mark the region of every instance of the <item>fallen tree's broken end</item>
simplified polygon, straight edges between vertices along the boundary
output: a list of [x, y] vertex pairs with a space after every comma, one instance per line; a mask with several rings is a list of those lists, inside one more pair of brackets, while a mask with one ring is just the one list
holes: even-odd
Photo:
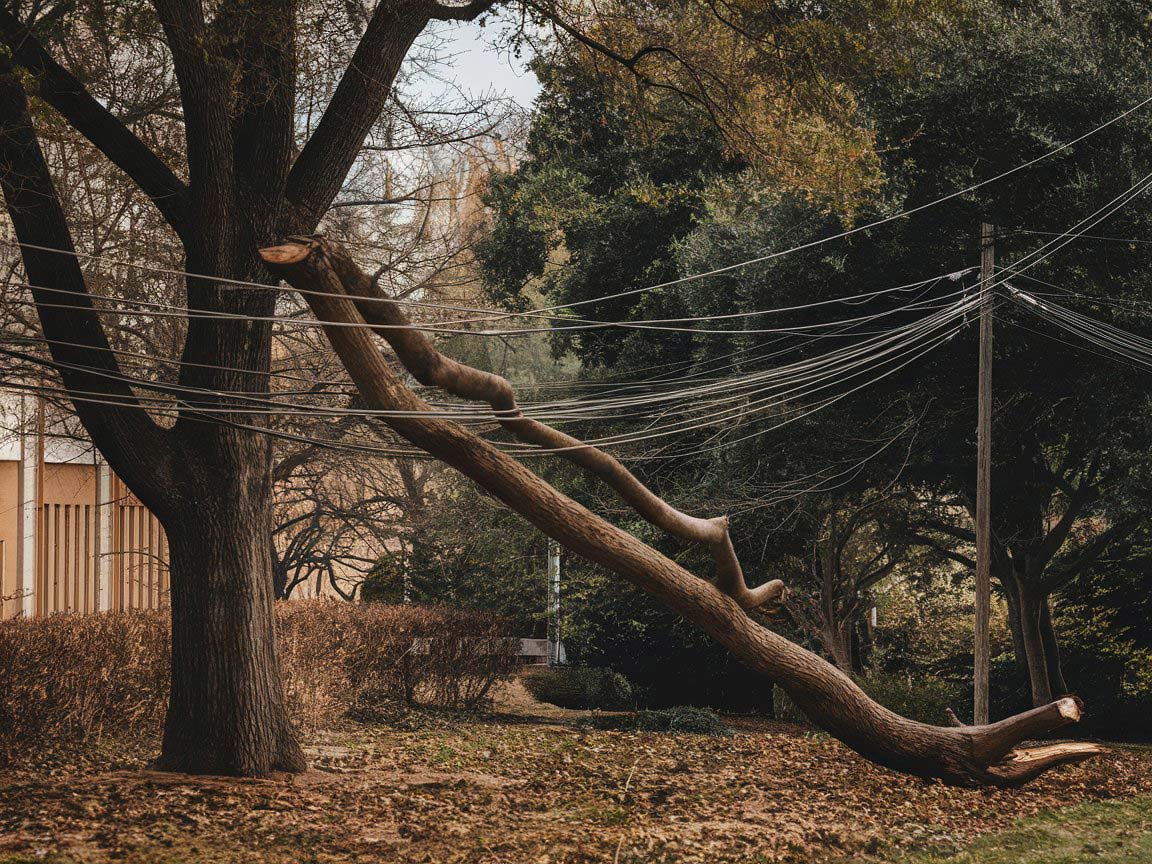
[[1076, 697], [1070, 696], [1066, 696], [1056, 701], [1057, 709], [1062, 717], [1070, 722], [1078, 722], [1081, 717], [1081, 703]]
[[1061, 765], [1075, 764], [1105, 753], [1106, 749], [1100, 745], [1088, 742], [1061, 742], [1053, 744], [1030, 747], [1015, 748], [999, 763], [989, 766], [988, 773], [995, 784], [1007, 786], [1015, 786], [1023, 784], [1051, 768]]
[[296, 264], [304, 260], [312, 250], [309, 244], [302, 242], [291, 242], [283, 245], [261, 248], [259, 253], [264, 262], [271, 265], [289, 265]]

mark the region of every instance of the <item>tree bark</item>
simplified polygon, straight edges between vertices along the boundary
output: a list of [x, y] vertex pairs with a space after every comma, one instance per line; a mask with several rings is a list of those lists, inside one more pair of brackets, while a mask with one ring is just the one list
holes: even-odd
[[1012, 638], [1015, 664], [1020, 673], [1027, 679], [1028, 673], [1027, 653], [1022, 630], [1019, 591], [1019, 586], [1014, 578], [1004, 578], [1001, 574], [998, 579], [1004, 588], [1007, 605], [1009, 630]]
[[288, 717], [278, 664], [271, 579], [270, 512], [265, 495], [232, 488], [216, 498], [205, 500], [188, 512], [177, 512], [166, 520], [170, 556], [172, 632], [172, 679], [159, 768], [196, 773], [256, 776], [279, 770], [297, 772], [307, 767]]
[[832, 659], [837, 668], [847, 673], [851, 673], [854, 668], [854, 656], [851, 632], [851, 624], [844, 622], [826, 622], [821, 634], [825, 650]]
[[1051, 598], [1046, 596], [1042, 607], [1040, 624], [1047, 665], [1049, 685], [1053, 695], [1066, 695], [1069, 691], [1063, 672], [1058, 641], [1053, 625], [1051, 615]]
[[1049, 678], [1049, 667], [1042, 627], [1042, 619], [1047, 602], [1047, 597], [1021, 584], [1020, 589], [1020, 619], [1021, 633], [1024, 646], [1033, 705], [1037, 707], [1052, 701], [1052, 687]]
[[[8, 49], [0, 62], [0, 178], [26, 270], [53, 361], [29, 358], [57, 369], [91, 438], [126, 484], [162, 520], [171, 541], [173, 629], [173, 690], [161, 764], [186, 770], [255, 773], [304, 767], [284, 712], [271, 618], [273, 580], [268, 533], [269, 442], [248, 413], [220, 411], [267, 391], [275, 292], [220, 284], [220, 279], [269, 282], [256, 250], [285, 230], [312, 231], [329, 207], [388, 98], [406, 52], [430, 19], [471, 20], [493, 4], [491, 0], [450, 7], [418, 0], [380, 1], [325, 114], [301, 151], [296, 146], [297, 25], [295, 5], [263, 0], [206, 5], [188, 0], [153, 0], [181, 95], [185, 164], [175, 171], [105, 106], [38, 41], [34, 13], [0, 13], [0, 39]], [[184, 406], [173, 429], [160, 427], [139, 403], [112, 350], [75, 257], [70, 231], [29, 117], [26, 83], [146, 193], [184, 245], [188, 308], [229, 317], [189, 316], [178, 382], [198, 405]], [[207, 403], [215, 410], [210, 424], [198, 410]]]
[[[881, 764], [913, 774], [964, 784], [1017, 785], [1058, 764], [1084, 760], [1102, 751], [1094, 744], [1060, 744], [1026, 750], [1013, 750], [1022, 739], [1040, 736], [1080, 718], [1080, 705], [1071, 698], [983, 727], [935, 727], [908, 720], [875, 703], [843, 672], [753, 620], [733, 595], [685, 570], [670, 559], [568, 498], [515, 460], [456, 424], [429, 416], [430, 406], [405, 386], [377, 348], [362, 316], [330, 262], [348, 257], [327, 241], [313, 240], [262, 250], [267, 264], [303, 292], [334, 347], [368, 406], [394, 412], [385, 421], [411, 442], [464, 473], [514, 511], [577, 554], [603, 566], [646, 591], [713, 637], [753, 669], [780, 683], [809, 718], [861, 754]], [[411, 359], [399, 335], [420, 334], [412, 329], [381, 330], [406, 366]], [[381, 292], [377, 304], [363, 303], [359, 307], [388, 304]]]
[[[33, 127], [21, 81], [15, 70], [0, 64], [0, 177], [10, 218], [23, 248], [22, 257], [45, 336], [50, 340], [51, 362], [74, 397], [75, 409], [93, 441], [126, 484], [161, 521], [168, 535], [172, 586], [172, 688], [160, 766], [202, 773], [262, 774], [276, 769], [303, 770], [304, 762], [285, 710], [273, 629], [268, 507], [269, 443], [256, 432], [203, 422], [185, 413], [174, 429], [161, 428], [138, 403], [94, 310], [73, 246], [67, 221]], [[210, 324], [201, 320], [191, 323], [193, 351], [199, 361], [256, 370], [268, 353], [269, 327], [263, 323]], [[253, 253], [258, 241], [249, 236], [248, 252], [235, 251], [236, 237], [243, 235], [216, 218], [216, 236], [206, 229], [196, 235], [198, 246], [214, 251], [193, 263], [204, 271], [264, 275]], [[267, 386], [263, 376], [229, 372], [211, 379], [200, 367], [196, 384], [210, 393], [222, 390], [259, 390]], [[273, 301], [270, 296], [229, 300], [241, 311], [270, 315]], [[193, 305], [212, 306], [202, 293], [220, 290], [203, 284], [190, 293]]]

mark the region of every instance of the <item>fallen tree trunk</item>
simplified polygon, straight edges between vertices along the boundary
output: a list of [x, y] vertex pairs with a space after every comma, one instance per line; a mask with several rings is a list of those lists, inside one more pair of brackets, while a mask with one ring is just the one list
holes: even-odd
[[[742, 661], [777, 682], [812, 721], [867, 758], [896, 770], [959, 784], [1018, 785], [1055, 766], [1089, 758], [1102, 750], [1094, 744], [1068, 743], [1013, 749], [1022, 741], [1040, 736], [1080, 719], [1080, 703], [1071, 696], [988, 726], [938, 727], [907, 720], [873, 701], [846, 675], [827, 662], [758, 623], [746, 611], [781, 592], [777, 582], [751, 592], [726, 557], [731, 548], [725, 519], [723, 536], [694, 537], [712, 545], [718, 564], [717, 585], [697, 577], [650, 547], [561, 493], [514, 459], [455, 423], [435, 417], [410, 416], [432, 412], [430, 406], [403, 383], [374, 343], [373, 324], [413, 375], [457, 394], [489, 400], [502, 424], [523, 439], [554, 445], [550, 434], [562, 434], [522, 417], [504, 380], [443, 358], [419, 331], [412, 329], [400, 307], [385, 296], [339, 247], [323, 239], [307, 238], [261, 251], [267, 266], [302, 292], [368, 406], [399, 413], [384, 420], [404, 438], [462, 472], [535, 526], [576, 553], [635, 584], [712, 636]], [[618, 462], [572, 438], [568, 457], [603, 479], [652, 523], [683, 527], [678, 510], [664, 511], [644, 495], [655, 497]]]

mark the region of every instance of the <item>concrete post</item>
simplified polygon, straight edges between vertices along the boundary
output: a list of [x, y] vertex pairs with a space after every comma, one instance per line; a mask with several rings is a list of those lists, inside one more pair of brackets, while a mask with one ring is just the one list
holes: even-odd
[[560, 595], [561, 569], [561, 546], [554, 541], [550, 541], [548, 549], [548, 595], [547, 599], [548, 613], [548, 665], [561, 665], [567, 661], [562, 641]]
[[98, 611], [111, 611], [113, 599], [112, 580], [112, 529], [114, 504], [112, 500], [111, 470], [97, 450], [95, 457], [96, 487], [96, 526], [94, 551], [97, 579], [97, 602], [96, 607]]
[[32, 617], [36, 612], [38, 526], [40, 517], [39, 484], [41, 471], [37, 397], [24, 393], [20, 400], [20, 419], [19, 426], [20, 464], [18, 478], [19, 506], [18, 510], [17, 589], [20, 596], [19, 608], [24, 617]]

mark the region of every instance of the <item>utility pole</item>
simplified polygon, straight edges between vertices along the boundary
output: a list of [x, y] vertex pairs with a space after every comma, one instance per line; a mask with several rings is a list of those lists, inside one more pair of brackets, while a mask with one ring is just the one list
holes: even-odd
[[561, 570], [561, 545], [555, 541], [550, 541], [548, 547], [548, 594], [547, 598], [548, 616], [548, 662], [550, 666], [560, 665], [566, 662], [565, 652], [562, 645], [560, 594]]
[[987, 222], [981, 224], [981, 265], [979, 345], [976, 526], [975, 631], [974, 658], [974, 724], [981, 725], [989, 723], [989, 676], [990, 654], [989, 620], [990, 614], [990, 560], [991, 546], [990, 523], [991, 417], [992, 413], [991, 385], [992, 365], [992, 293], [995, 263], [995, 227]]

